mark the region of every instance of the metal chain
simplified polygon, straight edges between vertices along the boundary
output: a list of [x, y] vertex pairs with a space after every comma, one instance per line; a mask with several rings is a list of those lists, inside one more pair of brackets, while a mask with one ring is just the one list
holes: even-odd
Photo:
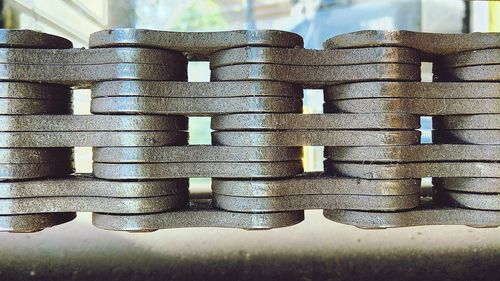
[[[401, 31], [363, 31], [337, 36], [325, 41], [324, 50], [305, 50], [300, 35], [281, 31], [234, 31], [207, 33], [185, 33], [115, 28], [90, 35], [90, 49], [73, 49], [71, 42], [63, 38], [28, 30], [0, 30], [0, 230], [16, 232], [36, 231], [72, 220], [78, 212], [93, 212], [93, 225], [104, 229], [138, 231], [183, 227], [230, 227], [250, 229], [264, 229], [288, 226], [302, 222], [306, 209], [324, 209], [324, 216], [331, 220], [364, 228], [377, 228], [441, 224], [496, 227], [500, 225], [500, 37], [498, 33], [436, 34]], [[212, 145], [189, 146], [187, 116], [211, 116]], [[325, 172], [304, 173], [301, 146], [325, 146]], [[303, 88], [321, 88], [324, 93], [324, 114], [302, 114]], [[93, 175], [74, 174], [73, 147], [93, 147]], [[72, 115], [72, 90], [76, 88], [92, 88], [91, 115]], [[187, 63], [191, 60], [210, 61], [211, 82], [187, 82]], [[189, 199], [188, 180], [192, 177], [212, 177], [212, 198]], [[420, 116], [433, 116], [433, 144], [420, 144]], [[433, 62], [434, 82], [420, 82], [421, 62]], [[422, 177], [433, 177], [432, 193], [420, 187]]]

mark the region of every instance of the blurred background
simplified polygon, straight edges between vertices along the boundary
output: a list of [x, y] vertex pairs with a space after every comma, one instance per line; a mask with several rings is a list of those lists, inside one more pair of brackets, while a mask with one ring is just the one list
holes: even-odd
[[[0, 234], [0, 280], [53, 278], [55, 274], [62, 279], [126, 278], [130, 280], [163, 279], [259, 278], [270, 279], [284, 274], [295, 279], [342, 279], [353, 277], [358, 280], [368, 278], [400, 279], [403, 275], [410, 279], [445, 279], [450, 277], [479, 280], [496, 276], [493, 280], [499, 280], [500, 248], [500, 229], [474, 229], [463, 226], [438, 226], [369, 231], [330, 222], [323, 218], [320, 211], [307, 211], [305, 222], [289, 228], [255, 232], [220, 229], [188, 229], [164, 230], [149, 234], [133, 234], [102, 231], [91, 226], [89, 214], [82, 214], [73, 222], [35, 234]], [[423, 0], [168, 0], [0, 0], [2, 11], [1, 25], [5, 28], [33, 29], [62, 36], [71, 40], [75, 47], [87, 47], [89, 34], [99, 30], [116, 27], [129, 27], [177, 31], [214, 31], [238, 29], [277, 29], [296, 32], [304, 38], [306, 48], [320, 49], [325, 40], [338, 34], [367, 29], [400, 29], [429, 32], [454, 33], [500, 31], [500, 1]], [[209, 118], [190, 118], [190, 144], [210, 144]], [[304, 113], [321, 113], [323, 100], [321, 90], [305, 90]], [[322, 148], [305, 148], [304, 163], [307, 171], [322, 170]], [[209, 81], [208, 62], [189, 63], [189, 81]], [[75, 90], [75, 114], [89, 114], [90, 94], [88, 90]], [[78, 148], [76, 154], [77, 172], [91, 172], [91, 148]], [[193, 179], [190, 186], [194, 192], [210, 191], [210, 179]], [[430, 142], [431, 119], [424, 117], [422, 121], [423, 142]], [[431, 64], [422, 64], [422, 81], [432, 81]]]

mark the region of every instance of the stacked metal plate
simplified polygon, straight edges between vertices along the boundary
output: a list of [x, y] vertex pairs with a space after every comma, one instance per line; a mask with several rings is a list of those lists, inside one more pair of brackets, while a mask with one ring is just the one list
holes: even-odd
[[[500, 54], [495, 47], [495, 34], [444, 35], [406, 32], [375, 32], [365, 31], [332, 38], [327, 45], [343, 48], [352, 48], [364, 46], [405, 46], [415, 48], [423, 60], [433, 62], [434, 83], [412, 82], [370, 82], [330, 86], [325, 89], [325, 111], [358, 113], [377, 112], [402, 112], [425, 116], [433, 116], [433, 144], [389, 147], [354, 147], [339, 149], [327, 149], [327, 153], [333, 161], [345, 161], [335, 167], [339, 173], [362, 178], [395, 179], [433, 177], [434, 189], [434, 200], [424, 197], [422, 206], [412, 211], [389, 213], [370, 213], [353, 211], [325, 210], [325, 216], [333, 220], [368, 228], [436, 224], [464, 224], [476, 226], [500, 226], [499, 198], [498, 179], [500, 172], [500, 148], [498, 141], [500, 137], [495, 131], [500, 123], [497, 116], [500, 112], [500, 87], [496, 68]], [[469, 208], [489, 211], [464, 210], [459, 208]], [[441, 42], [432, 42], [438, 36]]]
[[[281, 31], [236, 31], [201, 33], [186, 33], [130, 29], [98, 31], [90, 36], [90, 49], [72, 49], [71, 43], [63, 38], [30, 31], [0, 30], [0, 125], [0, 231], [26, 232], [39, 230], [74, 219], [76, 212], [93, 212], [93, 223], [98, 227], [111, 230], [148, 231], [164, 228], [211, 226], [259, 229], [289, 226], [303, 221], [306, 209], [324, 209], [325, 216], [335, 221], [368, 228], [434, 224], [463, 224], [477, 226], [500, 226], [499, 187], [499, 123], [500, 110], [498, 34], [431, 34], [402, 31], [391, 32], [365, 31], [337, 36], [325, 42], [325, 50], [305, 50], [300, 35]], [[211, 116], [212, 145], [188, 146], [188, 116]], [[325, 172], [303, 173], [302, 146], [325, 146]], [[92, 88], [91, 115], [72, 115], [70, 87]], [[73, 175], [73, 147], [93, 147], [93, 175]], [[324, 88], [324, 114], [302, 114], [303, 88]], [[189, 199], [188, 178], [212, 177], [212, 199]], [[212, 82], [187, 82], [187, 61], [209, 61]], [[434, 116], [433, 144], [420, 145], [419, 116]], [[434, 62], [434, 83], [419, 83], [421, 61]], [[434, 199], [420, 197], [421, 177], [434, 177]]]

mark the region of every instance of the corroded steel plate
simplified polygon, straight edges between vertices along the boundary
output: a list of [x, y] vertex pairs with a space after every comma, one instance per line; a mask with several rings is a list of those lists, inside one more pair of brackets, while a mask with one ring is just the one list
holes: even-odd
[[500, 43], [497, 48], [491, 49], [475, 50], [457, 53], [445, 56], [440, 62], [441, 65], [447, 68], [450, 68], [466, 66], [483, 65], [500, 64], [500, 47]]

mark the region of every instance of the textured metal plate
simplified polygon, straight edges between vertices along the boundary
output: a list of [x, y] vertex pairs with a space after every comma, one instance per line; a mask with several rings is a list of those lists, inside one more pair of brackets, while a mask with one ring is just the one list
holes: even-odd
[[75, 131], [73, 132], [20, 132], [10, 133], [0, 132], [0, 147], [5, 148], [34, 148], [57, 147], [96, 147], [119, 146], [157, 146], [180, 145], [187, 145], [188, 141], [188, 132], [145, 131], [127, 132], [110, 132], [106, 131], [94, 132], [81, 132]]
[[248, 46], [263, 46], [291, 48], [304, 46], [302, 37], [294, 33], [274, 30], [242, 30], [215, 32], [173, 32], [125, 28], [118, 28], [116, 29], [104, 30], [96, 32], [90, 35], [89, 44], [90, 48], [103, 47], [132, 46], [141, 47], [156, 48], [172, 50], [184, 53], [192, 59], [197, 59], [206, 60], [209, 54], [213, 53], [220, 50]]
[[420, 192], [420, 180], [415, 179], [395, 180], [371, 180], [341, 177], [331, 177], [322, 173], [313, 172], [315, 173], [308, 173], [287, 179], [257, 180], [222, 179], [216, 178], [212, 179], [212, 189], [214, 193], [231, 196], [248, 197], [300, 196], [303, 195], [314, 195], [333, 194], [375, 196], [387, 196], [415, 194]]
[[71, 88], [64, 86], [49, 84], [34, 83], [16, 82], [0, 82], [0, 98], [8, 98], [31, 99], [52, 100], [56, 100], [71, 101], [71, 96], [72, 92]]
[[345, 66], [297, 66], [269, 64], [256, 64], [234, 65], [220, 67], [212, 70], [211, 75], [213, 81], [233, 81], [256, 80], [279, 81], [300, 84], [315, 88], [319, 88], [325, 85], [343, 83], [365, 81], [416, 81], [420, 80], [420, 66], [408, 64], [385, 63], [387, 64], [343, 65]]
[[456, 191], [462, 192], [483, 193], [500, 193], [500, 178], [433, 178], [432, 181], [433, 185], [439, 188]]
[[500, 145], [500, 130], [496, 129], [489, 130], [485, 129], [486, 130], [433, 130], [432, 135], [433, 143], [452, 143], [467, 144], [490, 145]]
[[327, 40], [324, 44], [324, 49], [334, 49], [385, 46], [406, 47], [413, 48], [421, 52], [422, 59], [426, 60], [436, 56], [444, 55], [478, 49], [497, 48], [499, 37], [497, 33], [479, 33], [457, 34], [449, 34], [427, 33], [399, 30], [401, 31], [395, 31], [365, 30], [349, 33], [336, 36]]
[[247, 162], [270, 161], [280, 161], [301, 160], [302, 156], [302, 148], [298, 147], [237, 147], [219, 146], [197, 145], [195, 146], [180, 146], [158, 147], [120, 147], [94, 148], [93, 153], [93, 161], [104, 163], [150, 163], [173, 162]]
[[176, 52], [158, 49], [136, 48], [113, 48], [91, 49], [83, 49], [79, 48], [71, 49], [0, 49], [0, 64], [15, 64], [42, 65], [58, 67], [63, 66], [72, 66], [76, 69], [82, 65], [118, 64], [125, 63], [160, 65], [164, 64], [174, 68], [185, 68], [187, 61], [183, 55]]
[[445, 79], [449, 79], [453, 81], [493, 81], [497, 82], [500, 81], [500, 63], [495, 65], [485, 65], [467, 66], [447, 69], [445, 73]]
[[122, 96], [161, 97], [184, 98], [217, 98], [240, 97], [253, 97], [266, 96], [303, 98], [303, 91], [301, 86], [288, 83], [265, 81], [211, 82], [187, 82], [165, 81], [125, 81], [110, 81], [100, 82], [93, 85], [91, 93], [91, 98]]
[[17, 115], [40, 114], [69, 114], [73, 113], [72, 104], [71, 100], [61, 100], [39, 99], [32, 99], [10, 98], [0, 98], [0, 115]]
[[198, 200], [190, 203], [189, 208], [169, 212], [152, 214], [136, 215], [112, 215], [108, 214], [94, 213], [92, 219], [93, 224], [97, 227], [109, 230], [136, 231], [150, 231], [160, 229], [176, 228], [199, 227], [219, 227], [232, 228], [255, 229], [269, 229], [289, 226], [297, 224], [304, 220], [304, 211], [286, 212], [262, 213], [258, 214], [254, 213], [237, 213], [220, 210], [213, 208], [209, 200]]
[[389, 145], [394, 145], [398, 144], [403, 145], [418, 144], [420, 141], [420, 131], [369, 131], [337, 130], [295, 130], [281, 131], [216, 131], [212, 132], [212, 145], [243, 146], [366, 146]]
[[122, 214], [153, 213], [167, 211], [184, 207], [189, 200], [187, 193], [176, 195], [138, 198], [122, 198], [100, 197], [49, 197], [47, 196], [41, 197], [6, 199], [0, 199], [0, 214], [5, 215], [27, 214], [34, 213], [50, 213], [73, 212], [98, 212]]
[[140, 116], [126, 115], [122, 116], [102, 115], [31, 115], [27, 116], [0, 116], [0, 131], [5, 132], [86, 132], [105, 131], [109, 132], [116, 131], [170, 131], [187, 130], [188, 126], [188, 120], [186, 117], [174, 116]]
[[485, 65], [500, 64], [500, 50], [498, 45], [496, 49], [489, 49], [477, 50], [462, 52], [445, 56], [440, 62], [441, 65], [447, 68], [461, 67], [464, 66]]
[[290, 48], [273, 48], [251, 47], [228, 49], [212, 54], [210, 58], [210, 68], [213, 69], [224, 66], [233, 65], [255, 63], [290, 65], [330, 66], [339, 65], [350, 65], [380, 63], [387, 63], [420, 64], [420, 60], [418, 54], [415, 50], [408, 48], [387, 47], [334, 50], [321, 50]]
[[217, 98], [170, 98], [148, 97], [105, 97], [101, 98], [93, 98], [91, 104], [91, 113], [132, 114], [154, 114], [199, 116], [220, 114], [241, 113], [254, 113], [258, 112], [269, 113], [285, 113], [294, 112], [298, 113], [302, 112], [302, 99], [285, 97], [239, 97]]
[[9, 180], [24, 180], [51, 177], [65, 176], [70, 174], [75, 171], [74, 165], [72, 159], [61, 159], [54, 162], [36, 163], [14, 164], [0, 164], [0, 181]]
[[23, 164], [27, 163], [30, 164], [51, 162], [73, 159], [73, 149], [69, 148], [59, 148], [17, 149], [10, 149], [0, 148], [0, 164]]
[[381, 163], [388, 162], [394, 163], [415, 162], [444, 161], [500, 161], [500, 145], [472, 145], [450, 144], [428, 144], [426, 145], [387, 146], [349, 147], [325, 147], [325, 157], [333, 161]]
[[433, 198], [434, 200], [449, 206], [456, 207], [485, 210], [491, 210], [500, 211], [500, 193], [493, 194], [471, 193], [465, 193], [435, 188], [434, 191]]
[[246, 197], [230, 196], [214, 193], [213, 198], [215, 205], [220, 208], [228, 211], [239, 212], [267, 212], [290, 211], [312, 209], [346, 209], [361, 210], [384, 211], [391, 211], [415, 208], [419, 205], [420, 194], [407, 195], [383, 196], [350, 195], [342, 194], [323, 194], [319, 195], [309, 194], [303, 194], [299, 196], [289, 195], [269, 197]]
[[356, 163], [334, 162], [325, 160], [325, 168], [330, 174], [344, 176], [372, 179], [397, 179], [412, 178], [435, 177], [500, 177], [500, 163], [470, 162], [454, 162], [410, 163], [383, 164], [361, 163]]
[[211, 121], [211, 129], [216, 130], [309, 130], [320, 129], [318, 130], [337, 129], [341, 130], [348, 129], [418, 129], [420, 125], [419, 117], [406, 114], [232, 114], [213, 117]]
[[494, 98], [500, 98], [500, 83], [484, 82], [485, 83], [464, 82], [451, 83], [441, 82], [434, 82], [430, 83], [424, 82], [360, 82], [327, 86], [324, 90], [325, 101], [329, 101], [346, 99], [369, 98], [401, 98], [448, 99], [471, 99]]
[[72, 220], [76, 217], [76, 213], [48, 213], [46, 214], [36, 214], [14, 215], [0, 215], [0, 232], [28, 233], [40, 231], [46, 228], [61, 224], [68, 222]]
[[48, 48], [53, 49], [68, 48], [72, 48], [72, 43], [68, 40], [64, 38], [57, 36], [39, 32], [30, 30], [16, 30], [0, 29], [0, 48]]
[[194, 162], [168, 163], [151, 163], [131, 164], [93, 163], [93, 175], [98, 178], [112, 180], [166, 179], [173, 178], [181, 178], [188, 177], [192, 178], [207, 177], [238, 178], [268, 178], [291, 177], [303, 173], [302, 161], [298, 160], [293, 161], [273, 162]]
[[353, 225], [362, 228], [367, 228], [371, 229], [378, 228], [404, 227], [426, 225], [465, 225], [477, 227], [495, 227], [500, 226], [500, 212], [446, 207], [438, 205], [427, 199], [416, 209], [397, 212], [373, 212], [349, 210], [324, 210], [323, 213], [325, 217], [333, 221], [345, 224]]
[[0, 198], [46, 197], [100, 197], [123, 198], [148, 197], [168, 196], [172, 195], [185, 194], [188, 192], [188, 179], [151, 180], [145, 181], [110, 181], [98, 179], [93, 177], [89, 174], [78, 174], [68, 177], [39, 180], [8, 182], [0, 182]]
[[183, 68], [160, 64], [155, 65], [149, 64], [122, 63], [118, 64], [82, 65], [77, 67], [70, 65], [58, 65], [54, 66], [46, 65], [1, 64], [0, 65], [0, 79], [7, 81], [15, 81], [28, 82], [37, 81], [41, 83], [48, 83], [83, 87], [87, 87], [94, 82], [113, 80], [164, 80], [183, 81], [187, 80], [187, 67]]
[[500, 129], [500, 114], [486, 114], [484, 115], [474, 115], [452, 116], [447, 116], [433, 117], [433, 128], [440, 130], [453, 130], [472, 129], [476, 130], [481, 129]]
[[450, 99], [446, 98], [440, 99], [425, 99], [419, 98], [415, 99], [403, 98], [370, 98], [368, 99], [351, 99], [337, 100], [324, 104], [324, 113], [331, 113], [345, 112], [356, 113], [404, 113], [430, 116], [441, 115], [485, 114], [500, 114], [500, 99]]

